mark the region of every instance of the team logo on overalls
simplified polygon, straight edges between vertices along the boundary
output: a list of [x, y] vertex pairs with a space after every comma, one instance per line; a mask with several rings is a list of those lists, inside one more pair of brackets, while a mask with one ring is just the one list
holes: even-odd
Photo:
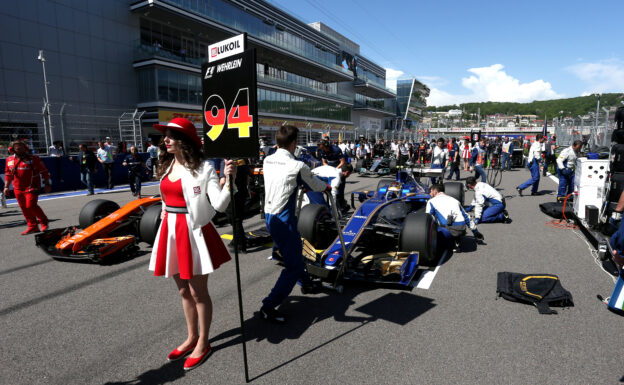
[[194, 186], [193, 189], [194, 194], [196, 194], [196, 195], [201, 193], [201, 191], [200, 186]]
[[12, 167], [14, 164], [14, 160], [9, 160], [8, 163], [8, 167]]

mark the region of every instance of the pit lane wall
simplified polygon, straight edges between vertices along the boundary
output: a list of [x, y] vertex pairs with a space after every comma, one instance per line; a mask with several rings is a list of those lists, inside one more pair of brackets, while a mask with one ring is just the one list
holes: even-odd
[[[58, 157], [40, 156], [51, 176], [51, 182], [52, 192], [58, 192], [78, 190], [83, 190], [87, 187], [80, 182], [80, 166], [78, 162], [71, 161], [69, 156]], [[122, 164], [127, 154], [119, 155], [115, 158], [113, 170], [114, 184], [119, 185], [128, 184], [128, 168], [123, 166]], [[106, 182], [105, 174], [100, 164], [97, 171], [93, 176], [95, 187], [106, 187]], [[0, 175], [4, 181], [4, 175], [6, 158], [0, 159]], [[141, 153], [140, 155], [145, 162], [148, 157], [148, 153]], [[149, 178], [145, 175], [144, 182]], [[78, 159], [75, 155], [73, 159]]]

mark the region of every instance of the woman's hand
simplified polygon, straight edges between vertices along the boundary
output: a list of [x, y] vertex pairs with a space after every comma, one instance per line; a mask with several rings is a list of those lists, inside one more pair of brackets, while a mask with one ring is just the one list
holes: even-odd
[[166, 211], [165, 212], [164, 207], [162, 211], [161, 209], [161, 212], [160, 219], [163, 220], [165, 219]]
[[236, 178], [237, 169], [235, 161], [231, 160], [225, 160], [224, 174], [227, 176], [232, 176], [232, 178]]

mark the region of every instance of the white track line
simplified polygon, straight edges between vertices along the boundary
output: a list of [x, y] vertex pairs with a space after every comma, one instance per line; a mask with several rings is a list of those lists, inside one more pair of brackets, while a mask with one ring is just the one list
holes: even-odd
[[429, 270], [422, 274], [420, 278], [414, 285], [416, 287], [420, 289], [425, 289], [425, 290], [429, 289], [440, 267], [444, 262], [449, 251], [445, 251], [440, 259], [439, 263], [433, 271]]

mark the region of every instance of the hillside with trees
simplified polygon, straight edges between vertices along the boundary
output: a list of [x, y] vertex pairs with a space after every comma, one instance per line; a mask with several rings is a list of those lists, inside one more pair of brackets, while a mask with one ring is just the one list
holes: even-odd
[[[458, 109], [463, 111], [465, 115], [477, 114], [480, 108], [481, 117], [494, 114], [517, 115], [536, 115], [541, 118], [545, 116], [549, 119], [560, 116], [570, 116], [585, 115], [596, 110], [597, 97], [594, 95], [584, 96], [571, 98], [540, 101], [535, 101], [527, 103], [493, 102], [467, 103], [458, 105], [444, 106], [437, 107], [433, 106], [427, 107], [427, 111], [434, 112], [442, 112], [454, 109]], [[624, 99], [624, 93], [606, 93], [601, 95], [600, 104], [603, 107], [619, 107]]]

